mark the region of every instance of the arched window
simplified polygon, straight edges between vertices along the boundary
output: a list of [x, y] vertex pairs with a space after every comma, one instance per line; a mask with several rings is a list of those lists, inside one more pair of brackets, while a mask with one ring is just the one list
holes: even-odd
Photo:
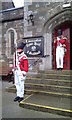
[[6, 54], [8, 58], [12, 58], [13, 57], [14, 49], [14, 44], [16, 44], [17, 34], [15, 30], [16, 29], [10, 28], [9, 28], [6, 33]]
[[11, 30], [10, 34], [11, 36], [11, 55], [13, 55], [14, 51], [14, 31]]
[[11, 57], [13, 55], [14, 49], [14, 31], [13, 30], [9, 30], [8, 35], [8, 41], [7, 50], [8, 54], [7, 52], [8, 57]]

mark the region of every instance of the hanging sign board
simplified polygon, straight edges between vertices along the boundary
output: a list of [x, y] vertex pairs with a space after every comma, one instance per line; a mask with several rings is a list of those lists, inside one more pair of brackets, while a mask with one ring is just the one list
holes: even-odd
[[44, 40], [43, 36], [39, 36], [37, 37], [33, 37], [23, 38], [26, 43], [25, 50], [24, 48], [25, 54], [29, 57], [37, 57], [45, 55], [44, 54]]

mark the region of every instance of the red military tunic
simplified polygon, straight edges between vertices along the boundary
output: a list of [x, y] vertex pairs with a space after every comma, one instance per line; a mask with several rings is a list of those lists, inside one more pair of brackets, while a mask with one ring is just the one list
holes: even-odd
[[22, 53], [19, 57], [19, 66], [21, 71], [29, 72], [28, 71], [28, 59], [26, 55]]
[[57, 47], [59, 42], [61, 45], [65, 44], [65, 39], [59, 39], [61, 40], [57, 40], [55, 43], [56, 48]]
[[28, 63], [28, 59], [26, 55], [25, 55], [23, 51], [20, 55], [18, 54], [16, 58], [16, 52], [14, 55], [14, 64], [13, 69], [17, 69], [17, 67], [18, 65], [20, 69], [23, 73], [24, 70], [24, 72], [28, 72], [28, 67], [29, 69]]

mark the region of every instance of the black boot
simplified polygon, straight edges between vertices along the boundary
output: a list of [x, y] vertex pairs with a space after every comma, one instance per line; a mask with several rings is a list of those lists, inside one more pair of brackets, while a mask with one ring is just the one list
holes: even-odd
[[23, 98], [24, 97], [19, 98], [18, 102], [20, 102], [24, 99]]
[[60, 70], [60, 68], [57, 68], [57, 70]]
[[14, 100], [14, 102], [18, 101], [20, 98], [18, 95]]
[[62, 70], [63, 70], [63, 68], [59, 68]]

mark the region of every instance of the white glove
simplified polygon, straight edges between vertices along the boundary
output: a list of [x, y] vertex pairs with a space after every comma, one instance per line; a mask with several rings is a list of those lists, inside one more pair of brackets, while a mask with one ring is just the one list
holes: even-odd
[[22, 71], [23, 76], [26, 76], [26, 72], [24, 71]]

